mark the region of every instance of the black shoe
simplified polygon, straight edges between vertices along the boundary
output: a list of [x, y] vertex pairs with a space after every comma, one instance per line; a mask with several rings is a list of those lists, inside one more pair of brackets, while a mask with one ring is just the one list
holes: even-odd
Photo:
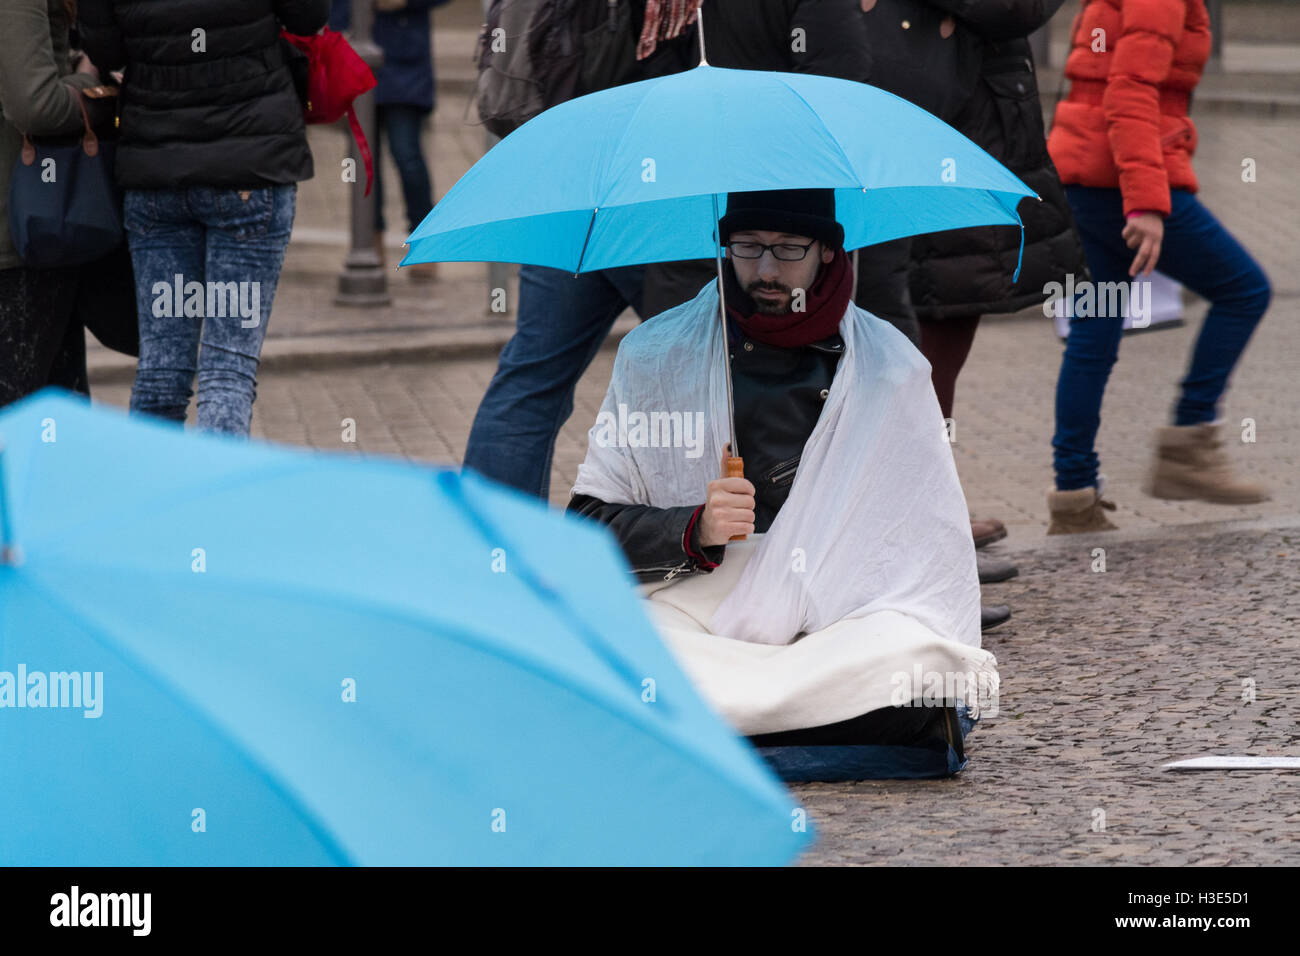
[[1006, 605], [981, 605], [981, 631], [986, 631], [1005, 623], [1011, 616], [1010, 608]]
[[1018, 575], [1018, 570], [1017, 566], [1008, 561], [993, 557], [977, 551], [976, 555], [979, 580], [981, 584], [995, 583], [1007, 580]]

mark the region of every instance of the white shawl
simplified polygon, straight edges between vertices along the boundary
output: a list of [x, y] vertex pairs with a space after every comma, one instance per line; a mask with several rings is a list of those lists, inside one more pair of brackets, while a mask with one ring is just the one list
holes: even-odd
[[[763, 644], [784, 644], [837, 622], [891, 609], [911, 616], [944, 639], [980, 646], [980, 594], [968, 514], [931, 380], [929, 363], [900, 331], [850, 302], [839, 328], [846, 345], [820, 418], [806, 443], [789, 497], [710, 623], [712, 633]], [[716, 280], [689, 301], [644, 323], [622, 340], [598, 423], [589, 431], [589, 449], [572, 491], [609, 502], [667, 507], [703, 504], [707, 483], [718, 476], [728, 425]], [[695, 422], [703, 415], [703, 436], [680, 432], [686, 441], [704, 439], [694, 447], [670, 447], [665, 422]], [[635, 416], [663, 412], [652, 431], [642, 427]], [[609, 421], [631, 421], [632, 429], [608, 428]]]

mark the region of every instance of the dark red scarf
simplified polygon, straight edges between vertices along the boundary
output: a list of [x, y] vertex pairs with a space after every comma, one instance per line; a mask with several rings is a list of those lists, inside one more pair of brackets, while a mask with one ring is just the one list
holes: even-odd
[[853, 274], [845, 249], [837, 249], [831, 262], [823, 264], [811, 288], [806, 291], [805, 311], [776, 314], [759, 313], [755, 301], [742, 290], [729, 260], [723, 263], [723, 272], [727, 310], [745, 335], [764, 344], [780, 347], [799, 347], [827, 338], [837, 332], [853, 291]]

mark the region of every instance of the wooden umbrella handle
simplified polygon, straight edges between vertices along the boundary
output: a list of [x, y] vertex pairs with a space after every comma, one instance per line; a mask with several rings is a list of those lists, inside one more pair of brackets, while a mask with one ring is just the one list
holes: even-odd
[[[744, 471], [743, 458], [739, 457], [728, 456], [724, 459], [725, 469], [725, 477], [735, 477], [744, 478]], [[730, 541], [739, 541], [748, 539], [746, 534], [730, 536]]]

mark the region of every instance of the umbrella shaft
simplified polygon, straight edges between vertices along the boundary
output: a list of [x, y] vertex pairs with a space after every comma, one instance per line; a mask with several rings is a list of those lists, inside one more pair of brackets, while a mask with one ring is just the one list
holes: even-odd
[[[715, 231], [715, 256], [718, 279], [719, 309], [722, 333], [724, 367], [727, 403], [730, 449], [729, 454], [733, 457], [740, 457], [736, 434], [730, 352], [725, 301], [725, 284], [723, 280], [720, 236]], [[719, 219], [716, 194], [713, 194], [713, 216], [716, 230], [716, 224]]]

